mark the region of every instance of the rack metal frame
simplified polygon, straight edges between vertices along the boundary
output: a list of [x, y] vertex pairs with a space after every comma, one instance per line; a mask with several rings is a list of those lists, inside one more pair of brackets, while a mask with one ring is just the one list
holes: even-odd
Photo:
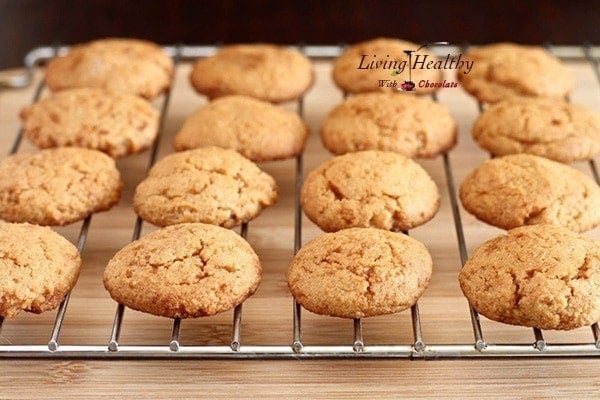
[[[57, 310], [55, 321], [47, 345], [20, 345], [0, 344], [0, 358], [135, 359], [175, 358], [254, 359], [352, 358], [397, 358], [416, 359], [531, 357], [600, 357], [600, 329], [597, 323], [591, 326], [590, 341], [585, 343], [548, 343], [539, 329], [533, 328], [533, 339], [531, 343], [502, 344], [489, 343], [485, 340], [477, 312], [469, 306], [473, 333], [473, 343], [449, 344], [426, 343], [423, 338], [418, 303], [411, 308], [413, 343], [387, 345], [369, 344], [364, 340], [361, 319], [353, 320], [354, 340], [346, 345], [304, 345], [302, 339], [302, 308], [295, 300], [292, 305], [293, 321], [291, 344], [255, 345], [243, 343], [241, 330], [242, 324], [242, 304], [235, 308], [233, 314], [231, 341], [229, 345], [182, 345], [179, 340], [182, 319], [174, 319], [170, 342], [160, 345], [120, 345], [119, 340], [125, 308], [122, 304], [117, 305], [110, 337], [105, 344], [75, 345], [60, 345], [60, 334], [70, 295], [68, 295]], [[25, 58], [25, 73], [0, 80], [0, 89], [24, 87], [32, 83], [35, 70], [48, 60], [69, 49], [63, 46], [34, 48]], [[461, 264], [466, 262], [468, 255], [450, 155], [446, 153], [441, 156], [450, 200]], [[553, 46], [546, 44], [546, 48], [562, 59], [588, 61], [600, 84], [600, 47], [591, 45], [573, 46]], [[302, 213], [299, 197], [303, 176], [303, 155], [295, 159], [294, 254], [302, 247]], [[179, 45], [163, 47], [173, 58], [176, 66], [182, 63], [211, 55], [219, 46], [196, 46]], [[331, 60], [341, 53], [343, 46], [296, 46], [311, 59]], [[171, 90], [162, 97], [159, 133], [151, 149], [148, 169], [154, 164], [163, 131], [171, 97]], [[77, 249], [81, 253], [85, 246], [92, 216], [82, 221], [77, 242]], [[457, 47], [443, 47], [437, 46], [432, 49], [437, 53], [466, 50], [467, 46]], [[23, 133], [20, 129], [8, 154], [13, 154], [19, 150]], [[140, 237], [143, 221], [138, 217], [133, 228], [132, 241]], [[596, 181], [600, 186], [600, 177], [595, 161], [591, 160], [589, 166]], [[39, 99], [44, 87], [43, 79], [34, 92], [33, 103]], [[304, 113], [304, 97], [297, 101], [297, 111], [302, 117]], [[245, 238], [248, 234], [249, 224], [241, 226], [240, 235]], [[0, 332], [4, 322], [0, 316]], [[483, 111], [483, 106], [480, 102], [478, 110]]]

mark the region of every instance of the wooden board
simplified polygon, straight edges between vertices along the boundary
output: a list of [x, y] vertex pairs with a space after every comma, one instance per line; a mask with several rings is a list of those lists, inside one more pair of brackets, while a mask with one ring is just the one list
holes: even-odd
[[[197, 361], [42, 361], [0, 360], [0, 398], [20, 398], [66, 396], [80, 397], [93, 389], [94, 398], [134, 397], [143, 393], [159, 398], [202, 397], [212, 398], [257, 397], [313, 398], [334, 396], [340, 398], [396, 398], [402, 394], [417, 397], [481, 396], [485, 393], [500, 394], [504, 397], [527, 395], [535, 397], [567, 393], [579, 397], [599, 395], [600, 375], [597, 371], [600, 361], [593, 359], [411, 361], [407, 360]], [[261, 258], [265, 272], [263, 282], [257, 294], [244, 304], [242, 344], [290, 344], [292, 339], [292, 300], [285, 283], [285, 272], [293, 254], [293, 233], [294, 160], [260, 164], [264, 169], [275, 177], [280, 187], [281, 199], [250, 224], [248, 239]], [[84, 265], [80, 280], [74, 290], [60, 338], [61, 344], [107, 344], [116, 306], [103, 288], [101, 280], [103, 268], [112, 255], [130, 241], [135, 220], [131, 205], [134, 187], [144, 178], [149, 157], [147, 153], [117, 161], [125, 183], [123, 198], [116, 208], [93, 217], [83, 255]], [[433, 254], [434, 270], [432, 282], [420, 302], [424, 339], [428, 343], [473, 343], [467, 303], [460, 291], [457, 280], [460, 263], [455, 231], [441, 158], [418, 161], [432, 176], [442, 192], [442, 205], [439, 213], [430, 223], [411, 231], [411, 235], [425, 243]], [[318, 126], [329, 110], [342, 100], [342, 94], [332, 84], [330, 63], [315, 61], [316, 83], [305, 99], [305, 118], [313, 131], [306, 149], [304, 171], [309, 171], [330, 157], [319, 142]], [[439, 97], [459, 123], [460, 141], [450, 156], [458, 184], [471, 169], [489, 157], [470, 138], [470, 128], [478, 113], [477, 103], [460, 89], [444, 89]], [[159, 159], [172, 152], [172, 138], [187, 116], [205, 102], [188, 85], [189, 64], [178, 68], [172, 100], [159, 150]], [[168, 344], [172, 325], [171, 320], [126, 310], [121, 340], [122, 344]], [[23, 313], [3, 326], [0, 341], [16, 344], [47, 344], [56, 313], [37, 315]], [[350, 344], [352, 340], [352, 321], [324, 317], [303, 312], [303, 336], [305, 344]], [[231, 336], [231, 311], [218, 316], [182, 322], [181, 344], [228, 344]], [[364, 320], [365, 344], [412, 343], [410, 312]], [[30, 102], [35, 84], [25, 89], [0, 91], [0, 153], [7, 154], [19, 128], [18, 111]], [[600, 87], [588, 63], [571, 62], [577, 81], [571, 100], [600, 110]], [[496, 323], [483, 319], [486, 340], [497, 343], [529, 343], [533, 341], [531, 330]], [[479, 222], [462, 210], [468, 251], [503, 231]], [[590, 329], [586, 328], [570, 332], [544, 332], [548, 342], [591, 342]], [[320, 230], [304, 217], [303, 242], [319, 235]], [[73, 241], [77, 239], [80, 223], [57, 230]], [[578, 163], [576, 167], [590, 175], [587, 163]], [[34, 147], [24, 141], [20, 151], [33, 151]], [[600, 239], [600, 228], [585, 235]], [[145, 223], [142, 235], [156, 229]], [[284, 105], [294, 110], [295, 103]]]

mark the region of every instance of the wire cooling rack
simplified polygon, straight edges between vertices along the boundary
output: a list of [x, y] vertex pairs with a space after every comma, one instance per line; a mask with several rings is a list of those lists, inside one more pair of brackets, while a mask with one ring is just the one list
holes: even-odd
[[[589, 340], [581, 343], [547, 343], [541, 330], [533, 328], [531, 343], [494, 344], [486, 341], [477, 312], [469, 306], [473, 337], [472, 343], [426, 343], [423, 339], [418, 303], [410, 309], [413, 342], [394, 344], [365, 344], [361, 319], [353, 320], [353, 339], [351, 344], [329, 345], [304, 345], [302, 338], [302, 308], [296, 301], [290, 306], [293, 317], [292, 335], [288, 344], [256, 345], [242, 341], [242, 327], [243, 303], [234, 309], [231, 327], [231, 339], [229, 345], [182, 345], [179, 339], [182, 321], [174, 318], [170, 340], [162, 345], [120, 345], [120, 336], [125, 308], [122, 304], [117, 305], [110, 334], [104, 343], [77, 345], [60, 345], [61, 330], [70, 299], [69, 294], [60, 305], [46, 345], [32, 344], [0, 344], [0, 358], [100, 358], [109, 359], [132, 358], [146, 359], [157, 358], [220, 358], [224, 359], [287, 358], [402, 358], [418, 359], [449, 358], [577, 356], [600, 357], [600, 330], [597, 323], [591, 326]], [[0, 80], [0, 87], [18, 88], [28, 86], [33, 82], [36, 69], [55, 56], [66, 51], [67, 47], [56, 46], [35, 48], [26, 55], [24, 73]], [[466, 262], [468, 255], [451, 160], [448, 154], [442, 154], [443, 168], [450, 200], [458, 250], [462, 265]], [[547, 49], [562, 59], [588, 62], [600, 83], [600, 47], [588, 45], [576, 46], [557, 46], [546, 45]], [[302, 247], [302, 213], [299, 197], [303, 174], [303, 156], [299, 155], [295, 161], [294, 230], [294, 254]], [[188, 62], [212, 54], [218, 46], [194, 46], [181, 45], [163, 47], [174, 59], [176, 69], [183, 62]], [[297, 48], [313, 60], [331, 60], [341, 53], [343, 46], [298, 46]], [[154, 164], [171, 99], [171, 90], [162, 97], [160, 105], [160, 123], [159, 134], [150, 151], [148, 169]], [[86, 245], [91, 219], [91, 215], [81, 223], [77, 240], [77, 249], [81, 253]], [[465, 51], [467, 46], [461, 47], [433, 47], [436, 53]], [[138, 217], [133, 228], [132, 241], [140, 237], [143, 221]], [[21, 146], [22, 129], [17, 135], [8, 154], [16, 153]], [[591, 160], [588, 165], [596, 181], [600, 185], [600, 179], [595, 161]], [[35, 90], [32, 103], [39, 99], [44, 87], [43, 79]], [[305, 98], [300, 98], [297, 103], [297, 112], [303, 117]], [[241, 236], [246, 238], [250, 224], [243, 224], [240, 231]], [[479, 102], [479, 111], [483, 111], [483, 105]], [[0, 332], [4, 322], [0, 317]]]

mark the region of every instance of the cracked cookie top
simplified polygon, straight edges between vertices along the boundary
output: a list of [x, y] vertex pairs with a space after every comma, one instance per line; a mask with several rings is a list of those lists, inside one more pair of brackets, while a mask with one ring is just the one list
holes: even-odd
[[[413, 42], [390, 38], [377, 38], [350, 45], [333, 63], [333, 79], [340, 88], [349, 93], [360, 93], [378, 91], [397, 91], [396, 88], [379, 87], [379, 80], [395, 80], [401, 82], [409, 80], [409, 58], [405, 51], [413, 51], [411, 60], [413, 64], [417, 61], [421, 61], [425, 64], [439, 60], [432, 52], [425, 48], [415, 51], [422, 46]], [[411, 73], [413, 82], [417, 83], [422, 80], [434, 82], [439, 82], [444, 78], [441, 69], [414, 68]], [[434, 86], [418, 89], [415, 94], [427, 94], [437, 90]], [[400, 71], [400, 75], [391, 75], [394, 70]]]
[[43, 227], [27, 224], [0, 224], [0, 316], [7, 318], [13, 317], [23, 310], [36, 313], [52, 310], [57, 307], [75, 284], [79, 275], [81, 264], [81, 259], [74, 245], [48, 227]]
[[145, 220], [159, 226], [164, 226], [190, 222], [200, 222], [229, 227], [233, 227], [249, 221], [258, 216], [261, 211], [275, 202], [278, 196], [278, 189], [274, 179], [249, 160], [232, 150], [215, 147], [203, 147], [194, 150], [190, 150], [169, 155], [152, 167], [147, 178], [137, 186], [133, 200], [135, 212]]
[[408, 157], [434, 157], [449, 150], [457, 143], [457, 125], [445, 106], [426, 99], [406, 94], [370, 93], [352, 96], [332, 110], [322, 123], [320, 130], [321, 139], [325, 147], [334, 154], [343, 154], [363, 150], [380, 150], [397, 152]]
[[568, 228], [574, 231], [581, 232], [591, 229], [600, 224], [600, 188], [593, 180], [574, 168], [541, 157], [525, 154], [517, 154], [488, 160], [466, 177], [460, 188], [460, 199], [466, 210], [485, 222], [504, 229], [510, 229], [521, 226], [548, 223]]
[[292, 294], [303, 307], [314, 313], [345, 318], [359, 318], [396, 313], [413, 306], [429, 284], [432, 271], [432, 259], [426, 247], [420, 242], [406, 235], [372, 228], [352, 228], [332, 233], [323, 234], [302, 247], [292, 261], [287, 273], [288, 286]]
[[12, 155], [0, 161], [0, 219], [11, 222], [26, 222], [42, 225], [65, 225], [85, 218], [93, 213], [110, 209], [119, 200], [123, 184], [113, 159], [100, 151], [75, 147], [62, 147], [42, 150], [36, 153], [21, 153]]
[[114, 300], [136, 310], [156, 315], [174, 318], [190, 318], [213, 315], [234, 308], [255, 292], [261, 280], [262, 270], [258, 257], [249, 244], [241, 237], [232, 231], [212, 225], [197, 223], [170, 226], [154, 232], [128, 245], [115, 254], [106, 267], [103, 279], [104, 285]]
[[564, 66], [559, 59], [553, 56], [541, 47], [520, 45], [511, 43], [498, 43], [479, 47], [474, 50], [464, 54], [464, 58], [473, 61], [473, 67], [469, 74], [458, 73], [457, 78], [465, 90], [482, 102], [494, 103], [510, 97], [542, 97], [563, 98], [572, 90], [574, 83], [573, 77], [569, 69]]
[[212, 99], [221, 96], [239, 94], [277, 103], [294, 100], [302, 96], [311, 86], [313, 79], [312, 65], [310, 60], [299, 52], [285, 47], [268, 44], [236, 44], [222, 47], [212, 56], [201, 59], [194, 64], [190, 77], [191, 83], [196, 90]]
[[174, 67], [171, 57], [157, 45], [146, 40], [109, 38], [96, 40], [72, 47], [65, 55], [55, 58], [49, 62], [46, 71], [46, 83], [51, 90], [57, 91], [69, 88], [82, 87], [92, 87], [99, 88], [112, 92], [120, 92], [138, 95], [151, 100], [170, 87]]
[[509, 324], [548, 329], [568, 330], [592, 324], [600, 320], [600, 243], [580, 236], [564, 228], [551, 225], [536, 225], [513, 229], [502, 235], [483, 244], [471, 256], [460, 273], [459, 279], [462, 290], [473, 307], [481, 314], [493, 320]]
[[157, 135], [159, 115], [157, 110], [149, 103], [137, 96], [123, 93], [116, 94], [93, 88], [78, 88], [60, 91], [22, 110], [20, 115], [24, 125], [24, 136], [42, 148], [69, 146], [85, 147], [100, 150], [115, 158], [141, 152], [150, 146]]
[[500, 102], [491, 106], [483, 112], [475, 122], [472, 131], [473, 138], [477, 141], [479, 145], [494, 155], [499, 156], [518, 153], [526, 153], [541, 156], [562, 162], [570, 162], [590, 159], [600, 153], [600, 114], [584, 107], [553, 99], [521, 98], [515, 98]]
[[216, 146], [235, 150], [251, 160], [256, 161], [269, 161], [295, 157], [303, 150], [309, 131], [307, 127], [297, 114], [266, 102], [246, 96], [237, 95], [219, 98], [209, 103], [187, 118], [183, 126], [174, 139], [174, 148], [179, 151], [206, 146]]
[[407, 230], [422, 224], [433, 218], [440, 206], [440, 195], [436, 185], [427, 173], [420, 165], [408, 158], [396, 153], [379, 151], [362, 151], [339, 156], [327, 161], [309, 173], [303, 185], [301, 195], [302, 206], [307, 216], [322, 229], [329, 232], [352, 227], [371, 227], [395, 231]]

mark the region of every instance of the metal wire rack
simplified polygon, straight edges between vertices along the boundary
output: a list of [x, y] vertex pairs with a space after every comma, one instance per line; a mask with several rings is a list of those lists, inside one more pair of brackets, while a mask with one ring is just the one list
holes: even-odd
[[[577, 356], [600, 357], [600, 329], [597, 323], [591, 326], [590, 341], [582, 343], [555, 344], [546, 342], [541, 330], [533, 328], [531, 343], [499, 344], [488, 343], [485, 339], [477, 312], [469, 306], [474, 340], [470, 343], [456, 344], [424, 343], [418, 303], [410, 309], [413, 341], [409, 343], [385, 345], [372, 344], [365, 345], [361, 319], [353, 320], [353, 342], [347, 345], [304, 345], [302, 338], [302, 307], [294, 301], [292, 306], [293, 320], [292, 336], [289, 344], [257, 345], [242, 342], [242, 304], [235, 308], [233, 315], [231, 340], [229, 345], [182, 345], [179, 340], [182, 320], [174, 318], [170, 342], [160, 345], [120, 345], [119, 341], [125, 307], [117, 304], [110, 336], [105, 343], [80, 345], [60, 345], [60, 335], [70, 296], [68, 294], [58, 309], [47, 345], [20, 345], [0, 344], [0, 358], [98, 358], [111, 359], [134, 358], [146, 359], [155, 358], [206, 358], [239, 359], [272, 358], [402, 358], [418, 359], [451, 358]], [[29, 85], [33, 80], [35, 69], [62, 52], [66, 51], [67, 47], [37, 47], [26, 55], [24, 74], [0, 80], [0, 88], [5, 87], [17, 88]], [[468, 254], [457, 195], [452, 163], [448, 154], [442, 154], [443, 166], [451, 207], [461, 265], [466, 262]], [[545, 46], [561, 59], [584, 60], [589, 63], [600, 83], [600, 47], [588, 45], [578, 46]], [[294, 223], [294, 255], [302, 245], [302, 213], [299, 198], [303, 175], [303, 156], [296, 157], [295, 168]], [[216, 50], [218, 46], [195, 46], [180, 45], [163, 47], [173, 57], [176, 67], [181, 63], [208, 56]], [[343, 46], [298, 46], [299, 50], [312, 59], [332, 60], [343, 51]], [[171, 90], [162, 97], [159, 134], [151, 149], [148, 168], [154, 165], [171, 98]], [[82, 221], [77, 241], [77, 249], [81, 253], [86, 245], [91, 216]], [[133, 229], [132, 242], [140, 237], [143, 221], [138, 217]], [[8, 154], [16, 153], [21, 145], [22, 133], [20, 129]], [[591, 159], [589, 166], [596, 181], [600, 186], [600, 177], [595, 161]], [[44, 87], [43, 80], [36, 88], [32, 101], [39, 99]], [[297, 102], [297, 111], [302, 117], [304, 113], [304, 97]], [[249, 224], [241, 226], [240, 235], [245, 238], [248, 234]], [[435, 47], [434, 52], [448, 51], [448, 47]], [[465, 50], [467, 46], [453, 47], [455, 52]], [[0, 332], [4, 322], [0, 317]], [[484, 107], [480, 102], [479, 111], [483, 111]]]

